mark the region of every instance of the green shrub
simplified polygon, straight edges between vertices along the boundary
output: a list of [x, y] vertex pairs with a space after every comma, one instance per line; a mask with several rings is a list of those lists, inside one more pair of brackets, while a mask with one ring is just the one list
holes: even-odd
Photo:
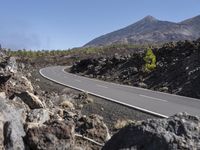
[[156, 67], [156, 57], [153, 52], [152, 49], [149, 48], [146, 53], [145, 58], [144, 56], [145, 66], [145, 72], [149, 72], [155, 69]]

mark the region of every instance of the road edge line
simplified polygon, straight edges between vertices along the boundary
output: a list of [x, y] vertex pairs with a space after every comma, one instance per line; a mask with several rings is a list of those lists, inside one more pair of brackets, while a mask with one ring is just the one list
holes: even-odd
[[[125, 103], [119, 101], [114, 99], [110, 98], [97, 94], [96, 94], [92, 92], [87, 91], [88, 95], [89, 94], [105, 99], [119, 104], [130, 107], [143, 112], [156, 116], [164, 118], [167, 118], [170, 117], [159, 113], [154, 112], [140, 107], [135, 106]], [[43, 68], [39, 70], [40, 75], [45, 78], [49, 80], [64, 86], [69, 87], [76, 90], [83, 92], [86, 92], [86, 91], [76, 87], [65, 84], [55, 80], [48, 77], [43, 74], [42, 75], [42, 70], [46, 69], [44, 68]]]

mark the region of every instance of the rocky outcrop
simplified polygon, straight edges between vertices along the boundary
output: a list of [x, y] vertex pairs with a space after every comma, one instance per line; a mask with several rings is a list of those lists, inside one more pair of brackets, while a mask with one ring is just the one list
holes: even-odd
[[17, 95], [25, 102], [23, 103], [25, 103], [32, 109], [44, 108], [45, 106], [44, 105], [37, 96], [27, 91], [25, 92], [23, 92]]
[[5, 99], [0, 98], [0, 148], [2, 149], [6, 149], [10, 150], [15, 149], [25, 149], [24, 143], [23, 140], [25, 133], [23, 126], [22, 112], [21, 109], [17, 109], [6, 101]]
[[[2, 57], [0, 57], [0, 149], [11, 150], [19, 149], [42, 150], [47, 149], [52, 150], [57, 149], [61, 150], [66, 149], [66, 150], [85, 149], [85, 144], [88, 149], [99, 149], [100, 147], [96, 141], [104, 142], [109, 134], [107, 126], [104, 124], [103, 120], [100, 116], [92, 117], [83, 116], [79, 107], [79, 104], [87, 104], [92, 102], [92, 99], [87, 96], [89, 95], [79, 94], [79, 92], [73, 93], [71, 91], [53, 92], [49, 93], [40, 89], [39, 85], [35, 84], [32, 84], [28, 78], [32, 77], [28, 71], [29, 74], [23, 73], [23, 66], [21, 66], [19, 71], [16, 63], [15, 58], [11, 57], [11, 59], [2, 53]], [[86, 121], [81, 119], [87, 117]], [[83, 131], [85, 132], [78, 132]]]
[[[4, 52], [0, 54], [1, 55], [0, 62], [0, 90], [1, 94], [0, 99], [0, 148], [2, 149], [6, 149], [10, 150], [15, 149], [25, 149], [25, 147], [23, 139], [26, 133], [25, 132], [23, 127], [26, 117], [26, 109], [22, 103], [17, 103], [16, 101], [7, 99], [9, 96], [8, 91], [8, 87], [9, 83], [12, 79], [12, 78], [17, 72], [17, 65], [16, 61], [14, 57], [7, 57]], [[13, 91], [17, 91], [18, 86], [13, 84], [12, 88], [10, 89], [16, 89]], [[17, 77], [16, 80], [17, 82]]]
[[103, 121], [103, 118], [97, 115], [91, 115], [88, 117], [84, 116], [79, 119], [77, 124], [76, 131], [82, 135], [88, 137], [92, 139], [96, 139], [97, 141], [98, 142], [103, 143], [109, 139], [110, 137], [109, 131], [107, 127]]
[[25, 91], [33, 92], [33, 88], [31, 82], [24, 76], [22, 72], [17, 72], [18, 66], [14, 57], [8, 57], [5, 55], [3, 55], [0, 61], [0, 89], [1, 91], [5, 91], [7, 96], [8, 97], [12, 96], [14, 93], [18, 93], [18, 94]]
[[13, 95], [15, 93], [19, 94], [20, 93], [26, 91], [33, 93], [34, 92], [33, 89], [31, 82], [24, 76], [20, 73], [12, 75], [10, 79], [6, 82], [6, 91], [9, 96]]
[[68, 122], [64, 122], [56, 120], [52, 120], [47, 122], [43, 125], [39, 127], [34, 127], [29, 129], [27, 132], [25, 139], [27, 144], [31, 150], [51, 150], [55, 149], [64, 150], [72, 150], [74, 146], [74, 126], [72, 123]]
[[175, 115], [166, 119], [153, 119], [141, 122], [142, 123], [136, 124], [131, 124], [122, 129], [116, 134], [107, 142], [103, 148], [103, 150], [120, 150], [124, 149], [129, 150], [135, 149], [133, 150], [152, 150], [156, 149], [165, 150], [178, 150], [176, 149], [185, 150], [192, 150], [199, 149], [200, 147], [200, 119], [199, 117], [191, 116], [185, 113], [181, 113], [176, 115]]

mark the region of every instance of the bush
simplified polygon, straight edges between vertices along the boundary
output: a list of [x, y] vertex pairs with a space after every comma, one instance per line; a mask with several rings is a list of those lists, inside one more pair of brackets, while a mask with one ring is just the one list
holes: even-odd
[[155, 69], [156, 67], [156, 57], [153, 52], [152, 49], [149, 48], [146, 53], [145, 58], [144, 56], [145, 66], [145, 71], [148, 72], [149, 72]]

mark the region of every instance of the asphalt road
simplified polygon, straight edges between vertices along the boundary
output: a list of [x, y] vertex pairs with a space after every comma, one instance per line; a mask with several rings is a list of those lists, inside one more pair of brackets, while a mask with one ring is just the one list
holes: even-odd
[[101, 97], [106, 99], [112, 101], [143, 111], [149, 113], [163, 117], [168, 117], [175, 114], [179, 112], [186, 112], [193, 115], [200, 115], [200, 99], [197, 99], [180, 96], [169, 94], [158, 92], [140, 88], [111, 83], [102, 81], [79, 76], [65, 72], [64, 69], [67, 67], [61, 66], [56, 66], [54, 67], [50, 67], [44, 68], [40, 70], [40, 74], [44, 77], [52, 81], [81, 91], [85, 91], [93, 95]]

